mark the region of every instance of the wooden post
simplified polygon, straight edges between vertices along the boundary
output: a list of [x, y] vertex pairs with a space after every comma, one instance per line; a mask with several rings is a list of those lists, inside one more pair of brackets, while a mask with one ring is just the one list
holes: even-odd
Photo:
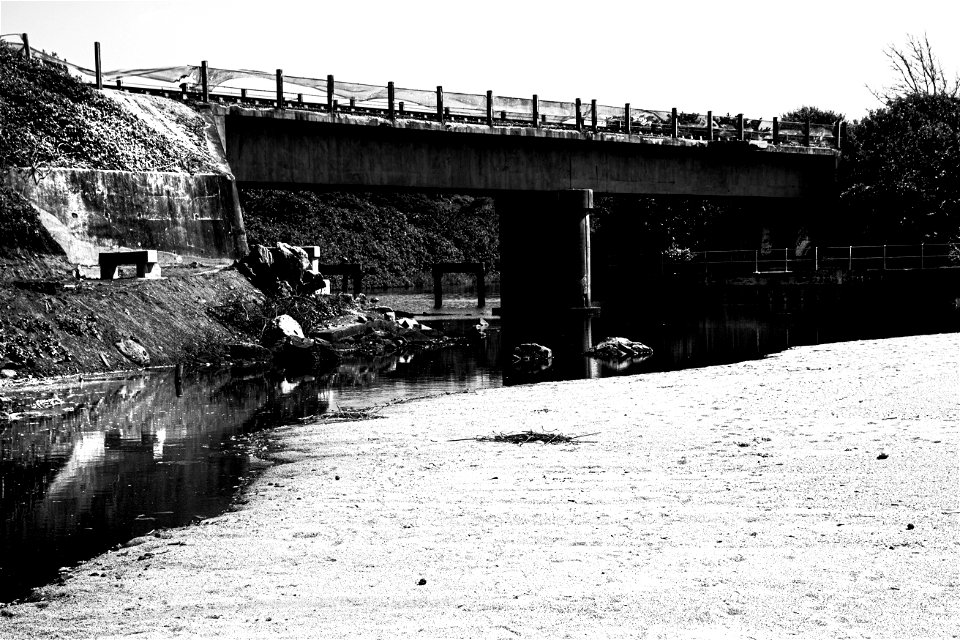
[[433, 281], [435, 309], [439, 309], [442, 308], [442, 271], [436, 267], [433, 268]]
[[95, 70], [95, 85], [98, 90], [102, 90], [103, 88], [102, 74], [101, 53], [100, 42], [94, 42]]
[[283, 74], [282, 69], [276, 69], [276, 93], [277, 109], [284, 109], [285, 107], [284, 103], [283, 88]]
[[398, 114], [402, 116], [404, 112], [404, 101], [399, 101], [398, 104]]
[[744, 140], [744, 117], [742, 113], [737, 115], [736, 127], [737, 136], [737, 140], [742, 141]]
[[478, 308], [485, 308], [485, 265], [481, 262], [478, 270], [476, 273], [476, 283], [478, 295]]
[[493, 127], [493, 94], [492, 90], [487, 90], [486, 95], [486, 123], [488, 127]]
[[532, 119], [534, 127], [540, 128], [539, 105], [538, 95], [533, 93], [532, 102]]
[[671, 123], [671, 137], [675, 139], [679, 137], [678, 120], [678, 113], [676, 108], [672, 108]]
[[707, 137], [708, 141], [713, 141], [715, 138], [714, 120], [713, 117], [712, 110], [707, 111]]
[[803, 146], [808, 147], [810, 146], [810, 120], [808, 119], [804, 121], [803, 132]]
[[200, 69], [201, 73], [201, 98], [202, 102], [209, 102], [208, 70], [208, 61], [202, 60]]
[[438, 85], [436, 91], [437, 115], [437, 120], [443, 125], [445, 121], [444, 117], [443, 96], [443, 91], [442, 86]]
[[297, 96], [297, 100], [298, 104], [303, 104], [304, 100], [303, 99], [303, 95], [302, 93], [298, 93]]
[[780, 126], [778, 117], [773, 117], [772, 136], [772, 141], [774, 145], [780, 144]]
[[327, 75], [327, 109], [329, 113], [333, 113], [335, 111], [334, 100], [334, 75]]
[[118, 78], [116, 81], [116, 88], [122, 90], [123, 86], [122, 83], [122, 79]]
[[841, 137], [842, 129], [842, 121], [838, 120], [834, 126], [834, 145], [837, 150], [840, 150], [842, 147]]
[[576, 98], [575, 103], [575, 126], [578, 131], [582, 131], [583, 127], [582, 103], [580, 98]]
[[630, 103], [625, 103], [624, 112], [624, 123], [625, 131], [628, 135], [631, 134], [632, 124]]
[[597, 103], [596, 99], [591, 99], [591, 127], [593, 132], [596, 133], [598, 125], [597, 107]]
[[27, 33], [22, 33], [21, 36], [23, 44], [23, 49], [22, 54], [25, 59], [30, 59], [32, 55], [30, 46], [29, 42], [29, 38]]
[[240, 90], [240, 94], [241, 100], [246, 100], [247, 98], [247, 89], [245, 88], [241, 88]]
[[391, 121], [394, 121], [396, 118], [395, 103], [395, 85], [393, 81], [389, 81], [387, 85], [388, 95], [388, 116]]

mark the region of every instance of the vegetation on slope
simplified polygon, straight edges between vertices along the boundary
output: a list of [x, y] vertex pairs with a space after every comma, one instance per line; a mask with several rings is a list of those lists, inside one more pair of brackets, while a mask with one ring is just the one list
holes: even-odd
[[427, 283], [432, 262], [447, 261], [486, 262], [489, 271], [499, 271], [499, 244], [498, 219], [491, 199], [458, 195], [448, 196], [405, 193], [325, 193], [266, 190], [245, 190], [241, 194], [248, 243], [271, 245], [281, 241], [297, 245], [315, 245], [321, 247], [320, 263], [363, 263], [365, 284], [372, 287], [417, 285]]
[[0, 167], [32, 167], [39, 171], [48, 167], [65, 167], [113, 170], [148, 171], [208, 172], [217, 170], [205, 152], [204, 120], [183, 105], [152, 98], [153, 107], [173, 116], [186, 134], [175, 141], [161, 129], [155, 128], [114, 100], [69, 76], [64, 70], [35, 59], [24, 59], [5, 45], [0, 45]]
[[20, 195], [6, 188], [0, 187], [0, 258], [14, 258], [34, 254], [61, 255], [62, 251], [42, 225], [34, 208]]

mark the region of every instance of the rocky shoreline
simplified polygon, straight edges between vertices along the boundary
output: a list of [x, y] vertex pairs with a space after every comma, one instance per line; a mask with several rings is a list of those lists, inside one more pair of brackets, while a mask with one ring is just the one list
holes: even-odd
[[[161, 637], [521, 637], [878, 637], [889, 638], [952, 637], [960, 624], [958, 559], [960, 458], [956, 393], [960, 385], [960, 333], [798, 347], [759, 361], [639, 376], [512, 387], [389, 405], [375, 419], [288, 427], [275, 431], [278, 461], [251, 486], [237, 510], [192, 527], [160, 531], [64, 572], [64, 583], [39, 589], [34, 600], [0, 609], [0, 635], [6, 638]], [[592, 436], [574, 441], [520, 445], [476, 437], [522, 430]]]

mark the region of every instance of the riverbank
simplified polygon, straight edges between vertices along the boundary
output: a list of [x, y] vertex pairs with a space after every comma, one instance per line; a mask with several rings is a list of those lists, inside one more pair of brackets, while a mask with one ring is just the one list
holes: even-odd
[[[167, 530], [79, 566], [32, 601], [0, 611], [0, 636], [11, 638], [146, 637], [525, 637], [957, 637], [960, 521], [957, 390], [960, 386], [960, 333], [795, 348], [760, 361], [640, 376], [513, 387], [391, 405], [380, 412], [384, 419], [287, 427], [272, 434], [279, 462], [252, 484], [237, 510], [193, 527]], [[577, 435], [598, 432], [575, 444], [516, 446], [471, 438], [530, 429]]]

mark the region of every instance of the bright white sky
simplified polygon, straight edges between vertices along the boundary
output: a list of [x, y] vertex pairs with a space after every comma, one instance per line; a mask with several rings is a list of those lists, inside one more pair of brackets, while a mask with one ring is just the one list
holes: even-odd
[[893, 75], [883, 51], [889, 44], [904, 45], [907, 35], [927, 34], [948, 75], [960, 70], [960, 3], [956, 0], [799, 0], [740, 0], [653, 2], [612, 0], [571, 3], [561, 0], [443, 0], [348, 0], [301, 2], [291, 0], [55, 2], [1, 0], [0, 34], [28, 32], [32, 46], [55, 53], [78, 65], [93, 68], [93, 41], [101, 42], [104, 69], [200, 64], [205, 58], [212, 67], [252, 69], [321, 78], [332, 72], [338, 80], [424, 89], [442, 85], [446, 90], [482, 94], [490, 88], [499, 96], [528, 97], [534, 93], [547, 100], [597, 99], [600, 104], [665, 110], [674, 107], [687, 112], [743, 113], [752, 118], [769, 118], [806, 104], [836, 110], [855, 120], [880, 105], [866, 86], [879, 89], [892, 83]]

